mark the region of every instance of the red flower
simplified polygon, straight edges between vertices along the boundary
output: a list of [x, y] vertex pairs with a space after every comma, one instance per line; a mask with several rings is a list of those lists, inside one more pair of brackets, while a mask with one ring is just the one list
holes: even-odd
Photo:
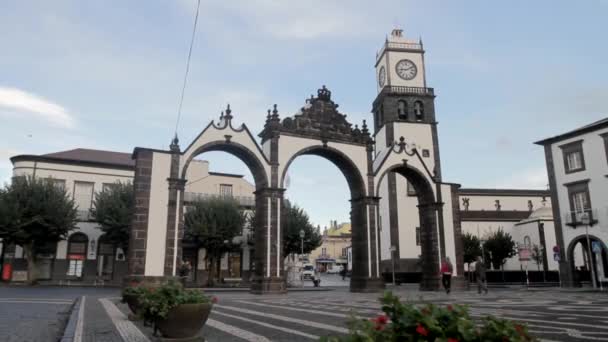
[[421, 335], [426, 336], [428, 335], [428, 331], [425, 328], [425, 327], [420, 324], [418, 324], [416, 330], [417, 333]]
[[388, 323], [389, 317], [385, 315], [381, 315], [376, 318], [376, 322], [380, 324], [384, 325]]
[[219, 301], [219, 299], [217, 297], [213, 296], [212, 299], [212, 303], [218, 303]]
[[384, 325], [378, 324], [376, 324], [374, 328], [376, 331], [380, 331], [384, 329]]
[[448, 337], [447, 342], [458, 342], [460, 341], [456, 338], [449, 338]]
[[520, 336], [522, 336], [524, 334], [524, 330], [522, 326], [518, 324], [516, 324], [514, 325], [515, 329]]
[[453, 311], [453, 308], [451, 304], [447, 306], [447, 310], [449, 311]]

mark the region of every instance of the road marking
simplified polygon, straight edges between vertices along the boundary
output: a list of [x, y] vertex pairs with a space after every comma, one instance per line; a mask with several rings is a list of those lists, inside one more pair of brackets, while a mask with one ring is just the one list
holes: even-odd
[[304, 320], [266, 313], [262, 313], [257, 311], [249, 310], [231, 306], [217, 305], [216, 303], [216, 307], [239, 312], [252, 315], [259, 316], [292, 323], [295, 323], [307, 326], [323, 329], [345, 334], [349, 332], [347, 329], [330, 325]]
[[101, 303], [109, 317], [124, 341], [133, 342], [151, 342], [132, 322], [130, 322], [127, 318], [111, 301], [105, 298], [102, 298], [98, 300]]
[[84, 316], [85, 306], [86, 296], [82, 296], [81, 299], [78, 314], [78, 318], [76, 324], [73, 342], [81, 342], [82, 340], [84, 324]]
[[263, 336], [255, 334], [249, 331], [244, 330], [231, 325], [225, 324], [215, 320], [209, 318], [206, 323], [206, 325], [229, 334], [251, 342], [270, 342], [270, 340]]
[[13, 303], [22, 304], [48, 304], [65, 305], [69, 305], [74, 302], [53, 301], [35, 301], [15, 300], [0, 300], [0, 303], [8, 303], [15, 304]]
[[60, 301], [68, 303], [73, 303], [74, 301], [73, 299], [69, 299], [51, 298], [35, 298], [31, 297], [27, 298], [19, 297], [15, 298], [7, 297], [0, 297], [0, 301], [45, 301], [60, 302]]
[[243, 317], [230, 314], [221, 312], [220, 313], [217, 309], [213, 311], [213, 315], [220, 315], [252, 323], [273, 329], [286, 332], [292, 334], [298, 335], [309, 338], [315, 340], [317, 340], [321, 337], [319, 336], [305, 333], [297, 330], [286, 328], [271, 324], [266, 323], [259, 321], [254, 320]]
[[348, 315], [317, 310], [316, 310], [297, 308], [292, 307], [275, 305], [265, 304], [248, 301], [238, 301], [241, 303], [250, 304], [250, 305], [266, 307], [275, 308], [294, 311], [304, 312], [324, 315], [327, 316], [337, 317], [341, 318], [345, 318], [349, 317]]

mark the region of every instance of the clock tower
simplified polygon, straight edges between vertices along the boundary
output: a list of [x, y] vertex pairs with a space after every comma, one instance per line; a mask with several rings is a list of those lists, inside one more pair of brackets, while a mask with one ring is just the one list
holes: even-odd
[[[430, 174], [437, 194], [437, 200], [441, 202], [441, 193], [439, 189], [441, 181], [441, 170], [434, 102], [434, 89], [427, 86], [423, 44], [421, 40], [408, 40], [402, 29], [394, 29], [377, 54], [375, 64], [377, 95], [372, 107], [376, 154], [380, 153], [402, 137], [409, 146], [415, 146], [425, 167], [419, 171]], [[380, 212], [389, 213], [381, 216], [381, 225], [384, 237], [381, 241], [382, 246], [394, 246], [399, 269], [414, 269], [421, 251], [414, 238], [422, 225], [417, 214], [418, 194], [410, 181], [392, 172], [386, 175], [386, 180], [379, 184], [380, 190]], [[443, 212], [439, 211], [440, 229], [443, 225]], [[387, 254], [382, 259], [390, 260], [391, 256]]]
[[387, 146], [402, 136], [410, 143], [414, 143], [418, 145], [426, 158], [431, 157], [436, 176], [441, 177], [439, 161], [439, 155], [434, 103], [434, 88], [427, 88], [425, 69], [423, 44], [421, 40], [417, 41], [406, 39], [402, 29], [394, 29], [377, 54], [375, 66], [378, 95], [373, 103], [372, 110], [374, 122], [374, 131], [378, 150]]

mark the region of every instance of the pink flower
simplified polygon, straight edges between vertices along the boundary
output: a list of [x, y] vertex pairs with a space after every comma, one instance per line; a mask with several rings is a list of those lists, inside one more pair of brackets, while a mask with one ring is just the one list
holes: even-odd
[[453, 311], [453, 309], [452, 305], [448, 305], [447, 308], [448, 311]]
[[218, 303], [219, 301], [219, 299], [217, 297], [213, 296], [211, 300], [213, 304], [214, 303]]
[[388, 323], [389, 317], [385, 315], [381, 315], [376, 318], [376, 322], [383, 325]]
[[447, 342], [458, 342], [460, 341], [456, 338], [449, 338], [448, 337]]
[[425, 327], [420, 324], [418, 324], [416, 330], [417, 333], [421, 335], [426, 336], [428, 335], [428, 331], [425, 328]]

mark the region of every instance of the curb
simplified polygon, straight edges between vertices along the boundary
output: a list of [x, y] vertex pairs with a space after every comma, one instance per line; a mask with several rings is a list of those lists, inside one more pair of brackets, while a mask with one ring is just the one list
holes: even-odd
[[77, 324], [81, 305], [82, 297], [79, 297], [74, 301], [68, 322], [65, 328], [62, 336], [59, 342], [71, 342], [75, 341]]

